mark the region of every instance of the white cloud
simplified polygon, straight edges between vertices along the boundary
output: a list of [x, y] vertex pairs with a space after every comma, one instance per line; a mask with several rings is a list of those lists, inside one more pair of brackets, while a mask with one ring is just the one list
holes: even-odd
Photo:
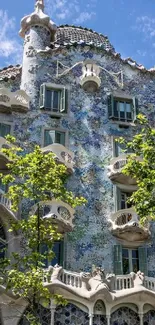
[[95, 8], [97, 4], [97, 0], [85, 0], [82, 5], [82, 10], [80, 0], [56, 0], [52, 3], [51, 0], [45, 0], [45, 7], [47, 12], [51, 17], [51, 19], [55, 21], [58, 24], [63, 22], [67, 23], [76, 24], [83, 23], [89, 20], [94, 16], [95, 16], [94, 8]]
[[1, 25], [0, 34], [0, 57], [4, 62], [4, 64], [14, 64], [21, 63], [22, 57], [22, 45], [20, 44], [20, 40], [17, 39], [18, 35], [16, 30], [15, 21], [14, 17], [10, 18], [7, 13], [6, 11], [0, 10], [0, 27]]
[[91, 13], [87, 12], [81, 12], [79, 16], [78, 15], [78, 19], [77, 17], [75, 21], [77, 24], [81, 24], [85, 22], [86, 21], [90, 20], [95, 14], [95, 12], [89, 12]]
[[144, 34], [146, 40], [147, 39], [152, 39], [155, 35], [155, 19], [148, 16], [140, 16], [142, 17], [137, 17], [136, 22], [136, 24], [135, 29]]

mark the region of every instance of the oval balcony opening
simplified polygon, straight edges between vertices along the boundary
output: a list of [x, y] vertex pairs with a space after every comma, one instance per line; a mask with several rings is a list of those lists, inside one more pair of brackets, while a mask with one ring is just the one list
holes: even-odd
[[142, 242], [149, 239], [150, 235], [150, 231], [149, 231], [148, 227], [141, 227], [139, 217], [132, 207], [129, 209], [120, 210], [111, 215], [111, 220], [110, 220], [112, 225], [111, 228], [111, 233], [116, 237], [122, 240], [124, 240], [130, 242], [134, 241], [138, 242]]

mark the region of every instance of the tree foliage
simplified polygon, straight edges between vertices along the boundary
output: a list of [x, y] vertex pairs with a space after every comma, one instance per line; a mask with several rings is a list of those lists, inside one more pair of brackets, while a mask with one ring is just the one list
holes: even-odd
[[123, 169], [124, 174], [136, 179], [137, 183], [137, 190], [131, 195], [130, 201], [135, 208], [140, 218], [142, 224], [144, 224], [152, 219], [153, 221], [155, 218], [155, 130], [150, 125], [147, 119], [144, 115], [140, 114], [139, 113], [138, 118], [139, 123], [137, 124], [138, 134], [134, 135], [131, 141], [127, 142], [122, 138], [119, 141], [126, 144], [126, 148], [130, 148], [133, 152], [133, 154], [128, 155], [127, 162]]
[[[48, 303], [51, 297], [55, 299], [57, 303], [65, 303], [64, 299], [59, 294], [52, 297], [49, 291], [44, 284], [43, 280], [47, 274], [44, 267], [45, 258], [51, 261], [54, 256], [53, 249], [54, 242], [61, 239], [62, 235], [58, 233], [57, 226], [53, 223], [51, 219], [46, 219], [41, 217], [41, 207], [39, 202], [54, 199], [63, 201], [74, 207], [87, 201], [82, 197], [75, 197], [73, 193], [67, 189], [66, 184], [68, 175], [67, 169], [64, 165], [57, 162], [53, 153], [42, 153], [40, 147], [36, 146], [33, 152], [25, 154], [21, 148], [15, 145], [15, 138], [8, 136], [7, 139], [9, 145], [2, 149], [3, 153], [8, 157], [9, 162], [7, 165], [9, 173], [0, 176], [3, 184], [8, 184], [8, 191], [6, 195], [12, 202], [12, 210], [17, 211], [24, 199], [24, 204], [31, 203], [31, 206], [36, 204], [36, 210], [35, 215], [30, 213], [26, 218], [22, 218], [11, 223], [10, 232], [15, 233], [24, 240], [25, 244], [24, 255], [20, 250], [12, 253], [11, 256], [0, 259], [0, 267], [1, 285], [5, 286], [6, 290], [10, 290], [18, 297], [24, 298], [29, 304], [33, 313], [29, 313], [29, 320], [32, 325], [38, 324], [38, 319], [34, 317], [34, 312], [41, 301]], [[41, 248], [44, 244], [47, 250], [42, 253]]]

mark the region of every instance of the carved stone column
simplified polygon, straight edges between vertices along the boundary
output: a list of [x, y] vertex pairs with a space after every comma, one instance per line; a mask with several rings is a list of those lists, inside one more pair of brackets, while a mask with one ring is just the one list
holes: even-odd
[[111, 316], [110, 315], [106, 315], [107, 321], [107, 325], [110, 325], [110, 320]]
[[91, 312], [89, 315], [89, 325], [93, 325], [93, 318], [94, 316]]
[[140, 325], [143, 325], [143, 313], [139, 313], [140, 323]]
[[54, 318], [56, 306], [52, 298], [51, 300], [50, 306], [51, 316], [51, 321], [50, 325], [54, 325]]

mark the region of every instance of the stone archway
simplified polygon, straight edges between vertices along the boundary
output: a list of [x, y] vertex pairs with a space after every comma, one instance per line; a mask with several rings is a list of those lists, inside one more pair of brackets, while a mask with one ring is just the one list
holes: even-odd
[[89, 320], [88, 313], [85, 312], [76, 306], [70, 303], [66, 306], [60, 306], [56, 308], [55, 312], [54, 321], [54, 325], [84, 325], [89, 325]]
[[143, 320], [143, 324], [146, 325], [154, 325], [155, 323], [155, 310], [151, 310], [149, 311], [145, 314], [144, 315]]
[[127, 307], [122, 307], [113, 312], [111, 316], [111, 320], [110, 324], [113, 325], [140, 325], [140, 322], [138, 314], [134, 311]]

